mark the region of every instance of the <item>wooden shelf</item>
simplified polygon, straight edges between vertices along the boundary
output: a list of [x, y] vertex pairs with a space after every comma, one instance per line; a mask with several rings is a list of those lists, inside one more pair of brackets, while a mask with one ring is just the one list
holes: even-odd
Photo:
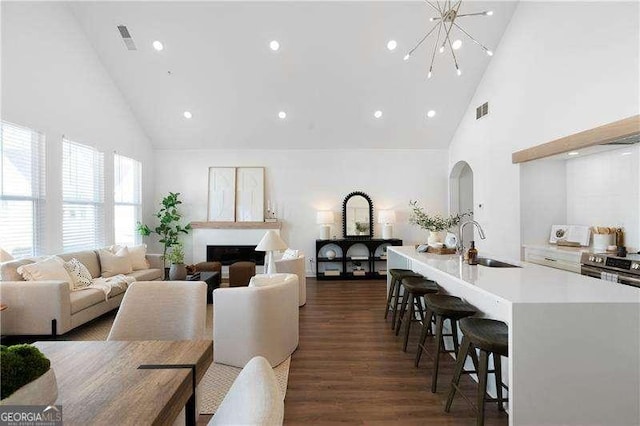
[[278, 230], [282, 228], [282, 222], [191, 222], [190, 224], [192, 229], [271, 229]]

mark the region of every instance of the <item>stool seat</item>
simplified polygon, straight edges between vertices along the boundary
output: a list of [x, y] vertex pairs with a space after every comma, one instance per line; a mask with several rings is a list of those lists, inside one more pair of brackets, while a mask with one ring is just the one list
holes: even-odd
[[415, 295], [423, 295], [433, 293], [437, 293], [439, 290], [436, 282], [428, 279], [421, 276], [417, 277], [410, 276], [410, 277], [403, 278], [401, 282], [406, 291], [413, 293]]
[[464, 318], [459, 321], [460, 328], [463, 333], [472, 343], [476, 347], [482, 350], [495, 353], [504, 356], [508, 356], [508, 326], [503, 322], [495, 320], [479, 318]]
[[476, 308], [458, 297], [449, 295], [433, 294], [425, 295], [425, 302], [429, 310], [435, 314], [444, 316], [448, 318], [457, 319], [468, 317], [477, 313]]
[[405, 278], [406, 277], [414, 276], [415, 277], [421, 277], [421, 275], [411, 270], [406, 269], [402, 269], [394, 268], [388, 271], [390, 275], [391, 275], [393, 279], [401, 280]]

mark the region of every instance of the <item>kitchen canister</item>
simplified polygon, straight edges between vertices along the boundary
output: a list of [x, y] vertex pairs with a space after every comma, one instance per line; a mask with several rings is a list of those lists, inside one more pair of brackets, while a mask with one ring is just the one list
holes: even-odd
[[608, 246], [614, 244], [614, 234], [593, 234], [593, 248], [595, 252], [606, 252]]

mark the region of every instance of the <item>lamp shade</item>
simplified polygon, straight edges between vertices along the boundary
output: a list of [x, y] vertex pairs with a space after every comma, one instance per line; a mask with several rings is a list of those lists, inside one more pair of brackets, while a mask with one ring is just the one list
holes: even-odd
[[379, 210], [378, 217], [378, 223], [385, 224], [392, 224], [396, 222], [396, 218], [395, 211], [393, 210]]
[[255, 249], [257, 251], [263, 251], [267, 252], [287, 249], [288, 245], [280, 237], [274, 230], [269, 230], [263, 237]]
[[317, 224], [331, 224], [335, 223], [335, 219], [334, 212], [332, 211], [318, 211], [317, 214]]

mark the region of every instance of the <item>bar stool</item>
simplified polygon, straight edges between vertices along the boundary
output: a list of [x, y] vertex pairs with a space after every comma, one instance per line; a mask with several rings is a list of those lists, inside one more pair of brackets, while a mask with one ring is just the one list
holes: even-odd
[[[426, 338], [431, 330], [431, 317], [435, 315], [436, 331], [436, 352], [434, 357], [431, 390], [434, 394], [437, 390], [437, 386], [439, 367], [440, 354], [445, 353], [458, 352], [459, 343], [458, 338], [458, 330], [457, 323], [459, 319], [472, 316], [477, 313], [475, 307], [455, 296], [438, 294], [430, 294], [425, 296], [425, 301], [428, 320], [423, 323], [423, 327], [418, 346], [415, 362], [415, 366], [418, 367], [423, 350], [426, 350], [425, 344]], [[454, 351], [446, 350], [444, 343], [444, 337], [449, 336], [453, 339]], [[447, 334], [443, 333], [444, 320], [449, 320], [452, 332]]]
[[[422, 277], [406, 277], [402, 279], [401, 284], [404, 289], [399, 319], [396, 325], [396, 334], [398, 336], [402, 323], [406, 323], [405, 335], [404, 338], [403, 351], [406, 352], [410, 330], [412, 322], [420, 321], [424, 322], [426, 318], [422, 306], [421, 298], [428, 294], [439, 292], [438, 284], [434, 281], [421, 276]], [[420, 319], [415, 319], [415, 308], [418, 308]]]
[[[473, 318], [464, 318], [459, 321], [460, 328], [464, 335], [458, 355], [449, 395], [445, 407], [445, 412], [449, 412], [457, 390], [470, 404], [474, 404], [460, 391], [459, 382], [461, 374], [468, 374], [477, 373], [479, 381], [477, 399], [477, 426], [484, 425], [485, 402], [497, 402], [499, 411], [504, 411], [503, 403], [508, 402], [508, 398], [503, 398], [502, 389], [508, 390], [507, 386], [502, 383], [501, 368], [501, 356], [508, 356], [508, 326], [503, 322], [489, 319]], [[480, 350], [480, 357], [475, 371], [464, 370], [464, 364], [469, 351], [475, 353], [476, 348]], [[496, 390], [497, 398], [486, 398], [486, 390], [488, 373], [494, 373], [496, 382]], [[494, 370], [488, 370], [488, 358], [490, 354], [493, 356]]]
[[394, 268], [388, 271], [391, 276], [390, 286], [388, 294], [385, 312], [385, 320], [387, 319], [389, 311], [393, 312], [391, 327], [395, 329], [398, 307], [400, 304], [400, 298], [399, 294], [400, 290], [400, 283], [403, 278], [411, 276], [416, 277], [422, 277], [422, 275], [418, 274], [411, 270]]

